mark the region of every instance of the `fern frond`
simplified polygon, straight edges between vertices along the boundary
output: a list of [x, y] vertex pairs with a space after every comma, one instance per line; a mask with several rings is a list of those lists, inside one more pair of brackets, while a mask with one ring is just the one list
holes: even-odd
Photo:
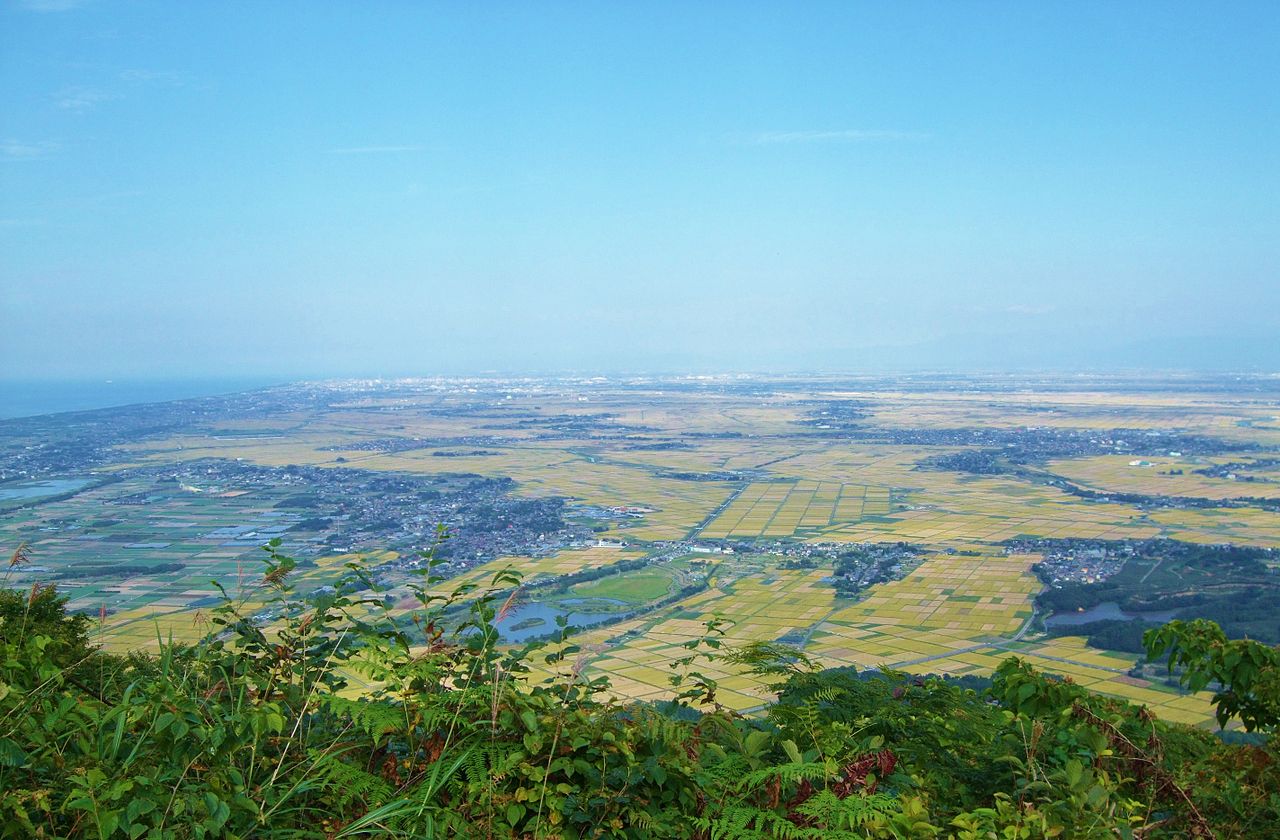
[[346, 762], [332, 754], [313, 749], [308, 752], [315, 761], [313, 772], [317, 781], [340, 804], [360, 803], [367, 807], [378, 807], [390, 801], [394, 794], [394, 789], [385, 779]]
[[391, 733], [403, 730], [407, 724], [403, 708], [390, 702], [372, 703], [365, 700], [351, 700], [336, 696], [326, 698], [325, 704], [330, 711], [336, 715], [349, 717], [358, 729], [366, 734], [377, 744], [381, 744], [384, 737]]
[[815, 762], [805, 762], [801, 763], [791, 762], [791, 763], [761, 768], [745, 775], [738, 784], [739, 790], [749, 790], [776, 779], [786, 784], [795, 784], [806, 779], [813, 781], [824, 780], [829, 776], [831, 768], [826, 764]]

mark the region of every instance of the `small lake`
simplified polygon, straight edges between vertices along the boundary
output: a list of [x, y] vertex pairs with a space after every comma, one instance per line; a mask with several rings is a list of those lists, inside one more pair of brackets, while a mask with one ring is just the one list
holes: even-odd
[[1104, 602], [1087, 610], [1072, 612], [1055, 612], [1043, 621], [1047, 627], [1068, 626], [1075, 626], [1103, 620], [1141, 620], [1158, 623], [1169, 621], [1175, 616], [1178, 610], [1135, 612], [1128, 612], [1121, 609], [1117, 602]]
[[0, 501], [18, 501], [62, 494], [77, 491], [93, 483], [95, 479], [89, 478], [66, 478], [21, 482], [0, 487]]
[[[616, 612], [578, 612], [564, 609], [553, 604], [529, 603], [515, 607], [497, 626], [503, 642], [520, 642], [535, 637], [557, 632], [556, 618], [562, 615], [567, 617], [569, 626], [585, 627], [624, 615]], [[525, 622], [536, 621], [542, 618], [542, 622], [517, 629], [512, 628]]]

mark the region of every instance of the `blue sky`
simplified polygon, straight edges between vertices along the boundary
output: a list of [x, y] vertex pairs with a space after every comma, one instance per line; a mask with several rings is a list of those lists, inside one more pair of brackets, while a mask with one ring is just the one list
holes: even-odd
[[0, 378], [382, 375], [555, 370], [869, 370], [906, 367], [1280, 367], [1280, 3], [1079, 3], [186, 3], [103, 0], [10, 0], [0, 11]]

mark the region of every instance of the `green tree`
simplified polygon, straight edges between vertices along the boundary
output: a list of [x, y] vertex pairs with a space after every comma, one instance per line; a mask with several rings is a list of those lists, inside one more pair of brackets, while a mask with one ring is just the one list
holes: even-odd
[[1181, 683], [1194, 692], [1210, 687], [1215, 689], [1214, 701], [1219, 725], [1224, 727], [1232, 718], [1238, 718], [1248, 732], [1258, 730], [1273, 732], [1280, 724], [1280, 647], [1271, 647], [1249, 639], [1230, 640], [1218, 625], [1206, 620], [1199, 619], [1187, 622], [1176, 620], [1146, 633], [1143, 639], [1150, 659], [1166, 657], [1171, 672], [1176, 672]]

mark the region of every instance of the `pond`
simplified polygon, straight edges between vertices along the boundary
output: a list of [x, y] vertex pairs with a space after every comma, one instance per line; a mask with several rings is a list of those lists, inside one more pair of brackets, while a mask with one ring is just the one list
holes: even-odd
[[10, 501], [25, 500], [63, 494], [77, 491], [93, 483], [95, 479], [89, 478], [63, 478], [21, 482], [0, 487], [0, 501]]
[[570, 626], [585, 627], [624, 615], [618, 612], [580, 612], [562, 608], [554, 604], [538, 603], [528, 603], [516, 607], [497, 626], [503, 642], [520, 642], [535, 637], [557, 632], [556, 618], [562, 615], [567, 617]]
[[1055, 612], [1044, 620], [1046, 627], [1075, 626], [1105, 620], [1143, 620], [1156, 623], [1161, 623], [1171, 620], [1179, 610], [1132, 612], [1123, 611], [1117, 602], [1104, 602], [1086, 610], [1069, 612]]

